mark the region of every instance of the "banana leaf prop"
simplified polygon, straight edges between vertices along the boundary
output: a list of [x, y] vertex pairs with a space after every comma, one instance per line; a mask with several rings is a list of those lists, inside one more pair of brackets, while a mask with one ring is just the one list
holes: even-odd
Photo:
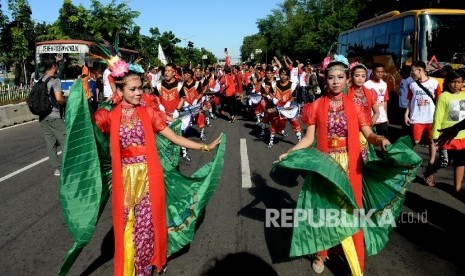
[[[109, 137], [101, 133], [97, 126], [93, 124], [87, 102], [85, 98], [81, 79], [78, 79], [71, 88], [66, 110], [66, 127], [67, 135], [64, 147], [59, 191], [63, 214], [65, 222], [75, 242], [67, 254], [58, 275], [66, 275], [84, 247], [88, 244], [101, 214], [104, 209], [109, 197], [111, 189], [111, 159], [109, 147]], [[163, 169], [166, 188], [168, 232], [168, 256], [176, 252], [192, 241], [197, 220], [216, 189], [223, 169], [226, 137], [223, 133], [221, 142], [212, 161], [203, 166], [189, 177], [181, 174], [176, 168], [178, 164], [180, 148], [174, 145], [161, 135], [157, 135], [157, 149]], [[181, 134], [181, 121], [176, 121], [170, 126], [176, 134]], [[111, 109], [111, 105], [106, 104], [104, 108]]]
[[[307, 174], [301, 192], [300, 192], [296, 209], [307, 212], [307, 220], [295, 220], [292, 238], [290, 257], [307, 255], [328, 249], [340, 243], [344, 239], [352, 235], [360, 229], [355, 222], [356, 218], [353, 211], [357, 208], [351, 186], [342, 168], [329, 156], [314, 148], [308, 149], [302, 149], [290, 152], [286, 158], [275, 164], [273, 169], [279, 167], [301, 171]], [[322, 227], [318, 224], [325, 221], [324, 214], [320, 214], [320, 210], [346, 210], [347, 227]]]
[[[302, 221], [294, 219], [294, 225], [290, 256], [300, 256], [312, 254], [332, 247], [340, 243], [346, 238], [352, 235], [361, 228], [352, 222], [357, 219], [352, 213], [356, 206], [351, 186], [342, 168], [333, 159], [314, 148], [293, 151], [283, 160], [275, 164], [273, 168], [278, 167], [302, 171], [306, 173], [305, 181], [298, 199], [297, 208], [307, 211], [312, 210], [313, 222], [324, 221], [318, 210], [338, 209], [347, 211], [345, 224], [335, 227], [315, 227], [308, 220]], [[370, 218], [373, 224], [363, 226], [366, 247], [369, 255], [373, 255], [379, 253], [387, 243], [394, 225], [400, 214], [405, 195], [411, 182], [415, 177], [422, 160], [415, 152], [410, 138], [406, 136], [399, 139], [393, 145], [389, 145], [382, 159], [371, 156], [370, 160], [365, 163], [363, 169], [363, 206], [366, 214], [371, 209], [373, 213]]]
[[400, 138], [383, 154], [383, 158], [374, 158], [363, 165], [363, 186], [362, 190], [363, 204], [364, 209], [372, 211], [371, 220], [374, 224], [364, 228], [365, 245], [367, 250], [367, 255], [374, 255], [380, 252], [386, 245], [395, 224], [400, 215], [405, 197], [411, 182], [415, 179], [418, 170], [422, 162], [421, 158], [413, 149], [414, 144], [409, 136], [405, 136]]

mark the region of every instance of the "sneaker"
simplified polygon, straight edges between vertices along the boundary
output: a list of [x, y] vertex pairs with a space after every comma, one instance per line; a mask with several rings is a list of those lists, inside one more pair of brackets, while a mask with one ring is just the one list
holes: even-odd
[[447, 150], [440, 150], [440, 166], [443, 168], [447, 167], [449, 162], [448, 158], [448, 154]]
[[186, 154], [187, 155], [183, 155], [183, 159], [184, 159], [189, 162], [191, 161], [191, 160], [190, 156]]
[[200, 139], [203, 141], [206, 141], [206, 139], [205, 135], [201, 134], [203, 135], [200, 135]]
[[282, 130], [281, 133], [283, 137], [287, 137], [289, 135], [284, 131], [286, 130]]
[[54, 176], [60, 176], [61, 174], [60, 169], [56, 169], [54, 172]]

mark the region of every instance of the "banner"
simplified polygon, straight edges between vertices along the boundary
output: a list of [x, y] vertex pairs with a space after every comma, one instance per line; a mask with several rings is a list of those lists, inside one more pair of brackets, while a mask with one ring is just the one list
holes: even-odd
[[162, 65], [166, 65], [168, 63], [164, 53], [162, 49], [161, 45], [159, 42], [158, 49], [158, 58], [161, 62], [162, 63], [164, 64]]

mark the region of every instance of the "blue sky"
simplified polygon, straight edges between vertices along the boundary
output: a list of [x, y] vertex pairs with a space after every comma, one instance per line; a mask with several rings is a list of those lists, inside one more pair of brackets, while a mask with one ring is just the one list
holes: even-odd
[[[223, 1], [201, 0], [192, 1], [180, 0], [131, 0], [127, 2], [131, 9], [140, 12], [139, 17], [135, 19], [135, 23], [141, 27], [141, 34], [149, 35], [149, 27], [158, 27], [161, 33], [171, 31], [182, 40], [177, 46], [186, 46], [188, 41], [193, 41], [196, 48], [204, 47], [209, 50], [218, 58], [224, 58], [224, 47], [228, 48], [230, 54], [233, 59], [240, 58], [240, 47], [243, 41], [243, 37], [258, 33], [256, 21], [270, 15], [272, 10], [277, 8], [284, 0], [245, 0]], [[63, 5], [63, 0], [28, 0], [32, 10], [33, 20], [51, 23], [57, 19], [59, 8]], [[91, 1], [87, 0], [71, 0], [75, 6], [81, 4], [89, 10]], [[99, 0], [105, 5], [112, 1], [106, 0]], [[6, 1], [2, 1], [2, 9], [6, 8]], [[9, 12], [3, 11], [10, 17]]]

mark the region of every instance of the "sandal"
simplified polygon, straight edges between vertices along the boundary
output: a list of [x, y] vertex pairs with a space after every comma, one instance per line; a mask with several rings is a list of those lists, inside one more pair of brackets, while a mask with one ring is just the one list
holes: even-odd
[[428, 166], [423, 168], [423, 178], [426, 184], [430, 187], [434, 187], [436, 183], [435, 184], [434, 178], [434, 174], [429, 174], [430, 169], [432, 165], [430, 164], [428, 164]]
[[432, 180], [430, 177], [425, 177], [424, 180], [426, 184], [430, 187], [434, 187], [436, 184], [433, 178]]
[[327, 257], [323, 257], [319, 255], [315, 255], [315, 257], [312, 263], [312, 269], [313, 269], [315, 273], [320, 274], [323, 272], [325, 267], [324, 262], [326, 261]]

